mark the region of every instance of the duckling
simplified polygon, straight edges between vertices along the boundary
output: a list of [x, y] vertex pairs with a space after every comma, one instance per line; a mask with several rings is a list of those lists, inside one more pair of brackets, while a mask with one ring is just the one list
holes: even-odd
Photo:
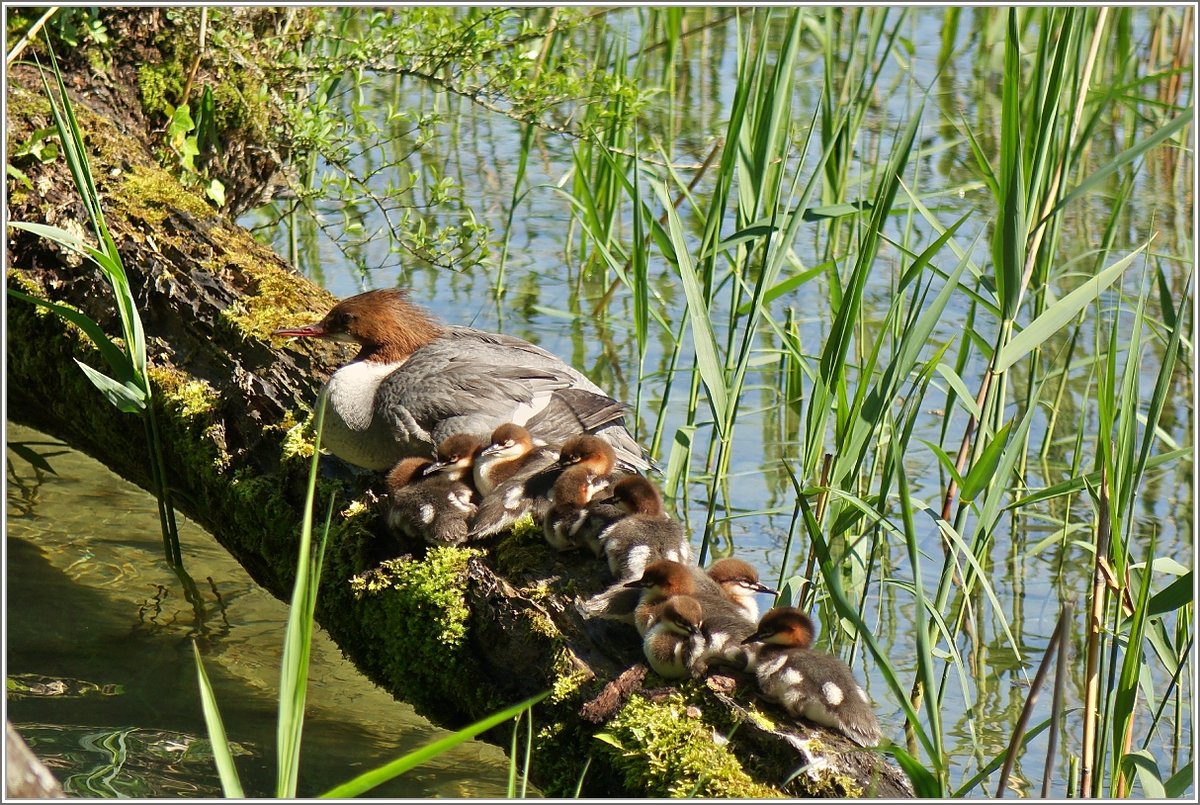
[[[642, 637], [655, 625], [663, 603], [679, 596], [692, 597], [702, 606], [704, 614], [704, 649], [701, 657], [705, 662], [745, 669], [751, 656], [741, 642], [754, 632], [755, 624], [741, 615], [741, 610], [722, 595], [721, 588], [700, 569], [669, 560], [662, 560], [648, 565], [640, 580], [623, 584], [625, 588], [640, 590], [640, 597], [631, 616], [616, 613], [592, 614], [591, 617], [607, 617], [611, 619], [631, 620]], [[625, 607], [629, 606], [627, 599], [620, 599], [610, 587], [609, 609], [615, 609], [618, 602]], [[600, 602], [596, 602], [595, 609], [599, 609]]]
[[726, 598], [739, 607], [748, 619], [757, 623], [759, 616], [759, 608], [755, 597], [756, 593], [767, 593], [775, 595], [777, 591], [761, 583], [756, 569], [745, 561], [735, 557], [727, 557], [714, 562], [707, 570], [709, 577], [719, 584]]
[[597, 537], [600, 531], [625, 513], [606, 499], [593, 501], [594, 496], [607, 489], [608, 483], [606, 477], [596, 477], [588, 467], [576, 464], [564, 470], [554, 484], [551, 495], [552, 504], [543, 519], [543, 531], [548, 543], [560, 552], [588, 546], [594, 551], [600, 550]]
[[849, 667], [838, 658], [811, 649], [814, 633], [812, 620], [800, 610], [790, 607], [770, 609], [763, 617], [754, 633], [743, 640], [745, 644], [761, 643], [751, 661], [760, 692], [766, 698], [779, 704], [792, 718], [803, 718], [839, 731], [861, 746], [876, 746], [881, 738], [879, 725], [866, 692], [857, 684]]
[[489, 444], [482, 449], [473, 466], [474, 485], [481, 495], [487, 496], [500, 484], [517, 475], [527, 476], [553, 464], [560, 458], [557, 450], [544, 446], [536, 445], [533, 437], [525, 427], [512, 423], [506, 423], [499, 426], [492, 432]]
[[496, 533], [510, 526], [527, 513], [532, 514], [535, 521], [542, 524], [551, 505], [550, 500], [554, 484], [565, 470], [574, 466], [582, 466], [590, 470], [597, 478], [610, 476], [616, 465], [616, 454], [606, 439], [590, 435], [582, 435], [566, 440], [558, 453], [558, 460], [535, 466], [515, 474], [498, 484], [492, 492], [485, 496], [472, 523], [472, 535], [484, 536]]
[[422, 539], [431, 544], [460, 544], [467, 540], [469, 519], [475, 514], [478, 497], [470, 482], [469, 463], [481, 446], [478, 439], [464, 434], [446, 439], [439, 448], [437, 461], [416, 457], [402, 459], [389, 473], [386, 480], [390, 501], [388, 524], [392, 530], [409, 538]]
[[703, 657], [707, 642], [703, 632], [704, 612], [700, 602], [692, 596], [676, 595], [654, 605], [655, 611], [652, 625], [644, 634], [643, 651], [651, 667], [661, 676], [668, 679], [681, 679], [690, 676], [701, 677], [704, 673]]
[[618, 481], [612, 488], [612, 501], [627, 512], [628, 516], [618, 520], [601, 532], [598, 538], [603, 547], [611, 571], [618, 580], [633, 580], [639, 578], [650, 563], [665, 559], [687, 564], [692, 561], [690, 547], [682, 525], [668, 517], [663, 508], [661, 497], [656, 487], [646, 478], [639, 476], [629, 476]]
[[496, 457], [486, 464], [480, 476], [485, 485], [490, 485], [490, 491], [485, 493], [471, 524], [471, 536], [476, 537], [493, 535], [509, 527], [527, 513], [532, 513], [536, 521], [541, 522], [549, 505], [548, 499], [554, 483], [560, 473], [558, 451], [545, 447], [535, 447], [527, 429], [511, 423], [499, 427], [493, 432], [492, 443], [482, 451]]

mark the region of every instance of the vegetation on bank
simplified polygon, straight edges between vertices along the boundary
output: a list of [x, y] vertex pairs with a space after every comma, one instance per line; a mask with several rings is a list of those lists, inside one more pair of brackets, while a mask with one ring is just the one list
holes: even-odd
[[[1171, 401], [1191, 379], [1191, 238], [1168, 243], [1130, 209], [1147, 187], [1183, 187], [1194, 157], [1182, 146], [1192, 125], [1188, 19], [1180, 9], [945, 9], [933, 87], [916, 80], [909, 12], [880, 9], [644, 10], [627, 38], [608, 12], [578, 10], [245, 11], [257, 21], [187, 8], [164, 12], [179, 46], [139, 82], [147, 118], [176, 122], [160, 156], [172, 170], [195, 171], [197, 188], [243, 186], [222, 172], [222, 153], [251, 136], [278, 159], [280, 175], [296, 197], [263, 213], [264, 226], [288, 225], [294, 264], [324, 231], [351, 262], [367, 268], [369, 243], [385, 237], [394, 253], [463, 269], [482, 261], [498, 296], [513, 289], [505, 270], [509, 235], [489, 232], [455, 188], [452, 154], [439, 150], [462, 97], [517, 123], [523, 138], [507, 221], [530, 202], [524, 171], [539, 135], [570, 136], [575, 167], [557, 188], [575, 214], [566, 253], [577, 284], [606, 289], [575, 312], [628, 321], [637, 373], [628, 387], [676, 502], [704, 501], [695, 532], [708, 555], [729, 550], [738, 509], [732, 450], [752, 406], [762, 406], [786, 537], [775, 571], [789, 598], [819, 613], [826, 643], [885, 681], [875, 693], [908, 727], [893, 750], [926, 796], [1003, 791], [1015, 758], [1036, 769], [1022, 775], [1093, 795], [1180, 795], [1191, 781], [1192, 747], [1189, 732], [1193, 568], [1156, 549], [1164, 504], [1187, 535], [1189, 501], [1144, 506], [1157, 478], [1189, 462]], [[736, 14], [737, 76], [722, 128], [700, 147], [684, 148], [694, 123], [682, 101], [687, 51], [720, 14]], [[988, 701], [1000, 684], [1031, 684], [1025, 702], [1038, 694], [1043, 663], [1060, 666], [1048, 715], [1049, 676], [1033, 721], [1005, 712], [1006, 746], [972, 733], [973, 756], [955, 756], [955, 734], [1020, 703]], [[1002, 88], [968, 111], [939, 106], [939, 92], [961, 41], [978, 52], [979, 82]], [[1066, 625], [1057, 643], [1024, 623], [1020, 602], [1030, 572], [1045, 573]], [[203, 118], [231, 126], [203, 136], [178, 113], [235, 72], [237, 90], [221, 101], [262, 106]], [[433, 86], [442, 104], [416, 111], [372, 88], [386, 74]], [[912, 117], [872, 128], [871, 117], [898, 91], [930, 96]], [[812, 298], [830, 308], [829, 327], [814, 344], [802, 320]], [[806, 92], [794, 83], [804, 59], [823, 60], [821, 86]], [[104, 51], [92, 16], [77, 22], [80, 52]], [[955, 152], [960, 178], [943, 186], [928, 165]], [[939, 489], [914, 489], [913, 464], [938, 465]], [[1053, 734], [1042, 762], [1021, 755], [1031, 736]], [[935, 121], [951, 144], [927, 147], [921, 130]], [[416, 164], [383, 187], [369, 178], [385, 168]], [[273, 73], [249, 56], [269, 54], [280, 67]], [[868, 308], [870, 292], [888, 292], [887, 305]], [[953, 724], [955, 700], [967, 701], [964, 717]], [[23, 160], [44, 154], [30, 141]]]

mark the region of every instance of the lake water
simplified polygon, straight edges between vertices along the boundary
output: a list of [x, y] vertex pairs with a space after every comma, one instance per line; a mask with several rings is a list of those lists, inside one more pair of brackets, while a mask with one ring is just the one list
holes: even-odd
[[[173, 574], [164, 566], [155, 499], [94, 461], [31, 429], [9, 423], [7, 441], [25, 443], [45, 457], [56, 474], [40, 473], [10, 449], [8, 455], [6, 630], [9, 719], [72, 795], [91, 797], [220, 797], [221, 789], [207, 740], [192, 653], [193, 617]], [[206, 604], [220, 615], [208, 620], [211, 631], [202, 641], [204, 659], [230, 740], [239, 745], [238, 769], [247, 797], [266, 797], [274, 790], [276, 707], [287, 606], [260, 588], [209, 534], [183, 517], [178, 524], [188, 570], [201, 588]], [[319, 628], [314, 638], [298, 795], [311, 796], [446, 735], [364, 678]], [[464, 745], [377, 789], [372, 797], [503, 797], [507, 791], [508, 761], [498, 748], [477, 741]]]
[[[311, 229], [297, 264], [340, 297], [373, 287], [411, 287], [414, 298], [444, 320], [522, 336], [563, 357], [631, 404], [638, 397], [638, 355], [630, 294], [619, 288], [603, 316], [591, 315], [613, 277], [579, 266], [580, 231], [560, 188], [570, 186], [573, 141], [550, 133], [537, 136], [529, 160], [523, 195], [512, 221], [502, 300], [491, 294], [520, 158], [521, 127], [415, 82], [380, 76], [354, 102], [381, 109], [396, 98], [406, 107], [443, 110], [447, 120], [426, 152], [462, 185], [467, 206], [493, 229], [492, 255], [484, 264], [450, 272], [396, 253], [383, 235], [357, 245], [349, 256], [321, 230]], [[20, 583], [42, 588], [27, 615], [10, 616], [10, 628], [33, 630], [68, 598], [101, 621], [65, 642], [63, 666], [48, 665], [33, 646], [23, 666], [30, 673], [72, 677], [98, 673], [97, 658], [117, 639], [130, 646], [130, 666], [84, 682], [142, 691], [171, 687], [194, 691], [186, 629], [163, 614], [146, 624], [146, 609], [159, 583], [175, 595], [169, 576], [155, 576], [159, 546], [152, 504], [126, 502], [120, 482], [99, 471], [85, 483], [104, 514], [136, 509], [145, 523], [135, 529], [124, 514], [101, 540], [78, 505], [83, 489], [62, 488], [61, 508], [49, 508], [63, 479], [43, 479], [37, 518], [10, 518], [10, 559], [28, 568]], [[1090, 557], [1079, 545], [1050, 540], [1057, 526], [1022, 518], [991, 547], [990, 566], [1000, 605], [1024, 655], [1019, 664], [990, 611], [979, 613], [966, 690], [950, 683], [944, 706], [953, 782], [961, 782], [1004, 748], [1064, 599], [1080, 600], [1090, 584]], [[910, 119], [926, 87], [932, 87], [906, 179], [946, 224], [975, 209], [955, 239], [965, 245], [984, 232], [974, 258], [984, 266], [994, 211], [967, 148], [950, 123], [962, 115], [982, 130], [996, 125], [1001, 57], [966, 47], [942, 76], [935, 76], [943, 16], [934, 10], [910, 12], [902, 26], [904, 68], [886, 70], [858, 142], [850, 186], [869, 160], [886, 161], [896, 130]], [[742, 555], [774, 582], [792, 525], [794, 494], [780, 463], [799, 459], [799, 435], [780, 413], [771, 341], [766, 338], [741, 400], [728, 488], [714, 532], [718, 552]], [[227, 712], [233, 739], [270, 746], [275, 641], [283, 621], [282, 606], [257, 590], [204, 534], [186, 535], [189, 567], [212, 562], [232, 624], [209, 663]], [[353, 759], [390, 758], [395, 733], [429, 735], [427, 725], [392, 729], [375, 712], [408, 713], [340, 665], [336, 650], [324, 644], [314, 674], [313, 704], [330, 697], [305, 732], [312, 764], [326, 763], [331, 783], [339, 779], [334, 750], [355, 730]], [[662, 104], [675, 159], [698, 164], [723, 130], [736, 68], [736, 28], [728, 19], [691, 38], [675, 98]], [[1158, 230], [1164, 267], [1179, 285], [1192, 249], [1190, 197], [1142, 177], [1127, 209], [1127, 229], [1113, 253], [1120, 256]], [[1137, 534], [1157, 533], [1156, 555], [1192, 563], [1192, 464], [1179, 460], [1148, 474], [1139, 501]], [[665, 450], [685, 420], [688, 376], [661, 373], [670, 342], [655, 336], [647, 353], [638, 413], [640, 436], [651, 433], [659, 400], [670, 390], [663, 428]], [[458, 786], [476, 796], [504, 791], [505, 764], [498, 752], [473, 745], [474, 765], [445, 758], [410, 793], [449, 795]], [[111, 707], [114, 716], [75, 717], [102, 733], [135, 723], [150, 731], [202, 733], [194, 695], [180, 695], [177, 709], [194, 708], [191, 720], [120, 719], [132, 696], [81, 696], [63, 708], [74, 714]], [[910, 681], [915, 651], [909, 598], [882, 590], [871, 598], [879, 638]], [[814, 355], [830, 333], [829, 285], [820, 277], [773, 303], [775, 315], [794, 310], [802, 343]], [[887, 311], [900, 255], [885, 243], [865, 292], [863, 321], [876, 327]], [[937, 508], [946, 482], [931, 451], [921, 450], [904, 457], [913, 496]], [[903, 712], [871, 662], [854, 664], [875, 701], [886, 737], [903, 741]], [[1063, 260], [1090, 253], [1105, 217], [1103, 192], [1064, 231]], [[806, 40], [795, 87], [797, 114], [809, 115], [821, 90], [822, 52]], [[931, 406], [918, 420], [916, 436], [955, 450], [966, 418], [956, 409], [943, 440], [943, 414]], [[1162, 424], [1165, 442], [1191, 443], [1191, 399], [1183, 392], [1169, 397]], [[1043, 463], [1031, 460], [1027, 483], [1034, 488], [1069, 478], [1070, 446], [1058, 444]], [[699, 537], [708, 504], [709, 486], [695, 478], [674, 506]], [[665, 316], [677, 317], [685, 301], [671, 270], [660, 259], [650, 266]], [[1087, 409], [1088, 366], [1080, 366], [1066, 386], [1064, 407], [1083, 407], [1080, 428], [1096, 429], [1096, 413]], [[1018, 763], [1014, 787], [1025, 794], [1040, 787], [1045, 736], [1030, 743], [1028, 768]], [[639, 15], [632, 9], [608, 14], [609, 37], [639, 49]], [[960, 300], [951, 304], [929, 340], [935, 347], [961, 334], [967, 309]], [[802, 230], [794, 249], [806, 266], [819, 262], [816, 227]], [[924, 578], [936, 577], [941, 565], [940, 537], [929, 523]], [[431, 227], [462, 219], [452, 203], [426, 213]], [[1070, 521], [1086, 526], [1093, 515], [1084, 495], [1074, 497]], [[53, 724], [32, 700], [13, 700], [14, 713]], [[362, 688], [362, 713], [351, 718], [342, 688]], [[689, 10], [689, 28], [715, 21], [725, 10]], [[695, 473], [702, 475], [708, 429], [701, 427], [693, 456]], [[276, 226], [259, 232], [286, 255], [288, 232]], [[890, 544], [883, 566], [906, 566], [903, 545]], [[973, 393], [985, 366], [974, 359], [962, 374]], [[1145, 395], [1154, 383], [1156, 352], [1141, 364]], [[910, 242], [927, 245], [937, 236], [918, 219]], [[1137, 267], [1126, 274], [1122, 287], [1136, 296], [1144, 274]], [[387, 225], [376, 213], [353, 217], [369, 233]], [[1078, 735], [1065, 735], [1058, 753], [1078, 753]], [[785, 575], [801, 573], [803, 553], [793, 550]], [[334, 199], [322, 205], [330, 225], [343, 213]], [[713, 319], [724, 322], [729, 302], [718, 297]], [[1049, 694], [1040, 699], [1034, 723], [1049, 715]], [[1072, 684], [1066, 706], [1081, 707], [1081, 689]], [[381, 170], [373, 180], [381, 188], [400, 175]], [[250, 715], [232, 716], [237, 689]], [[227, 658], [232, 653], [262, 672], [263, 679]], [[1187, 736], [1192, 728], [1189, 706], [1177, 727]], [[262, 225], [269, 213], [247, 215], [246, 225]], [[1105, 326], [1127, 319], [1118, 319], [1111, 299]], [[960, 35], [974, 37], [966, 10]], [[1052, 794], [1064, 795], [1066, 779], [1055, 779]], [[1095, 323], [1088, 321], [1080, 338], [1093, 339]], [[33, 521], [45, 521], [46, 533], [32, 534]]]

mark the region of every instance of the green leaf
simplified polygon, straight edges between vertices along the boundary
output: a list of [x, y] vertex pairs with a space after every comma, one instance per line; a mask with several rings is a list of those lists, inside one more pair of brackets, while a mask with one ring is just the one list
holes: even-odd
[[192, 647], [197, 671], [204, 717], [215, 761], [225, 797], [239, 799], [245, 797], [240, 781], [212, 687], [206, 673], [198, 647], [193, 639]]
[[10, 164], [6, 164], [6, 175], [11, 178], [20, 181], [27, 189], [32, 190], [33, 186], [30, 180], [26, 174], [17, 168]]
[[1193, 596], [1194, 588], [1193, 573], [1189, 570], [1186, 574], [1176, 579], [1165, 588], [1152, 596], [1149, 602], [1147, 616], [1150, 617], [1181, 609], [1194, 600]]
[[914, 791], [918, 798], [927, 799], [940, 799], [946, 796], [935, 775], [928, 770], [919, 760], [900, 747], [893, 745], [883, 750], [895, 758], [898, 764], [912, 782]]
[[689, 254], [689, 248], [681, 220], [675, 210], [665, 186], [660, 182], [654, 182], [654, 186], [666, 210], [668, 221], [668, 231], [685, 293], [697, 364], [711, 404], [718, 433], [727, 420], [729, 401], [722, 362], [707, 300], [704, 296], [701, 279]]
[[935, 368], [938, 374], [943, 377], [956, 394], [958, 399], [967, 412], [978, 421], [981, 417], [981, 412], [976, 402], [974, 395], [970, 392], [965, 383], [952, 367], [944, 362], [939, 362]]
[[104, 395], [113, 405], [123, 412], [130, 413], [138, 413], [145, 409], [145, 396], [141, 389], [131, 383], [123, 384], [96, 370], [81, 361], [74, 359], [88, 378]]
[[89, 256], [88, 245], [83, 239], [72, 233], [58, 227], [42, 224], [26, 222], [10, 222], [9, 226], [30, 232], [55, 242], [84, 256]]
[[1048, 219], [1069, 203], [1091, 191], [1096, 185], [1102, 182], [1125, 165], [1136, 159], [1150, 149], [1176, 134], [1191, 122], [1194, 112], [1193, 108], [1188, 108], [1176, 118], [1150, 136], [1112, 158], [1104, 160], [1104, 166], [1088, 177], [1063, 197], [1047, 214], [1043, 220]]
[[995, 433], [994, 437], [971, 467], [963, 481], [961, 491], [961, 496], [964, 501], [972, 501], [993, 479], [1002, 453], [1007, 443], [1007, 436], [1012, 424], [1011, 421]]
[[930, 449], [934, 454], [938, 461], [951, 477], [954, 482], [958, 485], [960, 489], [964, 486], [964, 478], [958, 473], [955, 460], [950, 457], [941, 447], [929, 441], [922, 439], [918, 439]]
[[1177, 799], [1185, 795], [1193, 783], [1194, 769], [1193, 762], [1190, 761], [1164, 783], [1164, 797], [1171, 799]]
[[1136, 779], [1141, 784], [1143, 796], [1150, 799], [1163, 799], [1167, 797], [1157, 762], [1148, 750], [1139, 750], [1125, 754], [1122, 760], [1122, 766], [1127, 774], [1130, 770], [1135, 772]]
[[223, 184], [220, 180], [214, 178], [209, 183], [206, 189], [206, 195], [220, 208], [225, 206], [225, 188]]
[[1149, 240], [1136, 250], [1099, 273], [1049, 307], [1006, 344], [1002, 348], [997, 358], [995, 372], [1003, 372], [1025, 355], [1042, 344], [1073, 319], [1106, 288], [1118, 279], [1129, 266], [1137, 255], [1149, 245]]
[[549, 695], [547, 691], [497, 713], [371, 771], [367, 772], [320, 795], [320, 798], [349, 798], [358, 796], [426, 762], [452, 748], [522, 713]]
[[7, 289], [10, 296], [48, 309], [80, 328], [95, 345], [113, 373], [123, 383], [134, 383], [136, 379], [133, 366], [128, 357], [103, 331], [95, 321], [81, 312], [69, 307], [28, 295], [11, 287]]

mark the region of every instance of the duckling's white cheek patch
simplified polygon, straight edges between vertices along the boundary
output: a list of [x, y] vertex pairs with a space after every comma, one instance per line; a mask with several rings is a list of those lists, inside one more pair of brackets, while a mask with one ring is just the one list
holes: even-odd
[[826, 682], [822, 687], [822, 692], [827, 702], [831, 706], [836, 706], [842, 703], [844, 694], [841, 688], [833, 682]]

